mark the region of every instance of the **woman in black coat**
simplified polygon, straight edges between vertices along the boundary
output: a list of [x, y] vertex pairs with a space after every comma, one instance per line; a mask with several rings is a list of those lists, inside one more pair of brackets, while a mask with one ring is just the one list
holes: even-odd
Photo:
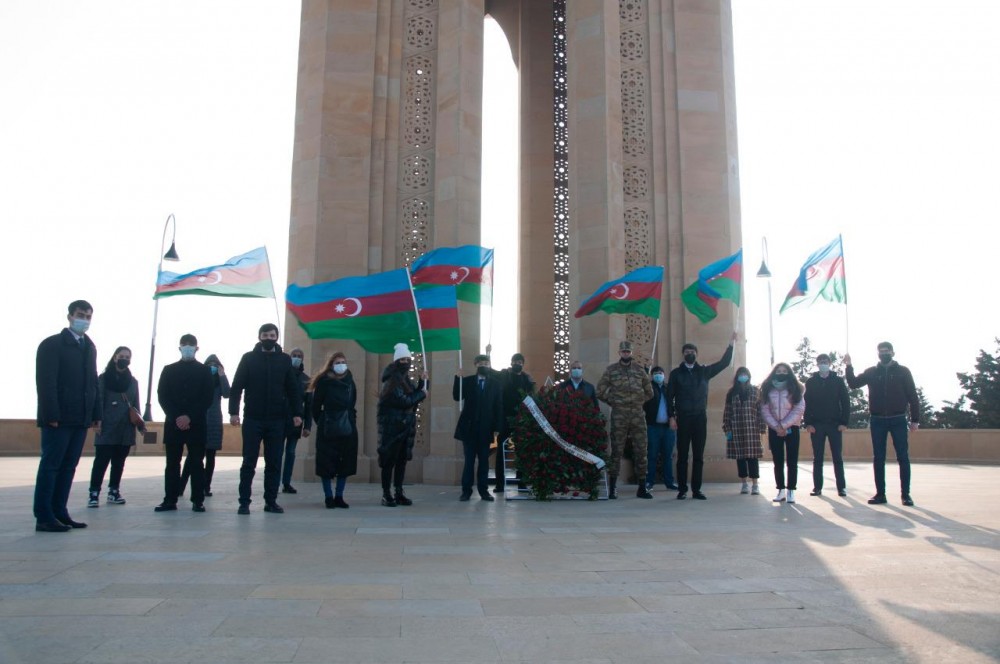
[[108, 504], [126, 504], [120, 492], [120, 483], [126, 459], [135, 443], [136, 427], [130, 421], [129, 408], [138, 408], [139, 390], [137, 381], [128, 370], [132, 353], [128, 347], [118, 347], [98, 380], [98, 400], [102, 414], [100, 426], [95, 430], [95, 453], [90, 482], [88, 508], [99, 508], [99, 496], [105, 473], [110, 462], [111, 472], [109, 480], [107, 500]]
[[[223, 435], [223, 419], [221, 403], [222, 398], [228, 399], [230, 395], [230, 384], [224, 368], [216, 354], [209, 354], [204, 363], [212, 372], [214, 389], [212, 402], [206, 413], [206, 447], [204, 465], [205, 488], [204, 493], [205, 497], [212, 497], [211, 485], [214, 473], [217, 452], [222, 449]], [[192, 471], [192, 464], [188, 455], [182, 469], [179, 493], [183, 494], [185, 490]]]
[[[406, 462], [411, 459], [416, 432], [416, 407], [426, 398], [427, 374], [423, 373], [419, 382], [415, 386], [409, 377], [411, 354], [406, 344], [399, 343], [395, 346], [393, 363], [383, 371], [381, 388], [379, 396], [377, 420], [378, 424], [378, 460], [381, 471], [381, 481], [383, 490], [382, 505], [390, 507], [412, 505], [412, 501], [402, 493]], [[395, 486], [395, 496], [390, 491], [391, 483]]]
[[[321, 478], [327, 508], [349, 508], [343, 497], [347, 477], [357, 473], [358, 432], [356, 422], [356, 408], [357, 390], [344, 353], [336, 352], [330, 357], [321, 371], [314, 377], [309, 386], [309, 390], [312, 394], [312, 414], [318, 428], [318, 435], [316, 439], [316, 475]], [[336, 489], [335, 494], [331, 481], [336, 477]]]

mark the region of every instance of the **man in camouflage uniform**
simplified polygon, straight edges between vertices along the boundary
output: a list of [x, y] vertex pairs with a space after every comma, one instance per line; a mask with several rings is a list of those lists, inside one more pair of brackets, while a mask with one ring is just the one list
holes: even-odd
[[619, 361], [607, 367], [600, 380], [596, 390], [597, 398], [612, 407], [610, 432], [611, 446], [611, 458], [608, 465], [609, 481], [609, 498], [617, 499], [616, 487], [622, 452], [627, 439], [631, 439], [633, 447], [633, 460], [638, 483], [637, 498], [652, 499], [645, 485], [647, 454], [647, 432], [643, 404], [654, 396], [650, 378], [642, 368], [632, 362], [632, 345], [630, 341], [621, 341], [619, 347]]

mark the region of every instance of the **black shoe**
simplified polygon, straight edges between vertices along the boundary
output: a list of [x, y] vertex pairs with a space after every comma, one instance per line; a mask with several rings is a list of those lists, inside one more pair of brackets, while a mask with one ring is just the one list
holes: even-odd
[[810, 492], [810, 496], [818, 496], [822, 495], [822, 490], [820, 489], [815, 489], [815, 488]]
[[211, 488], [206, 487], [204, 494], [205, 497], [212, 497], [212, 491], [209, 489]]
[[198, 504], [193, 504], [192, 509], [193, 512], [197, 512], [202, 513], [206, 511], [205, 506], [201, 503], [196, 503]]
[[59, 518], [58, 521], [67, 526], [73, 529], [80, 529], [87, 528], [87, 524], [83, 522], [74, 521], [68, 516], [64, 518]]
[[413, 501], [404, 495], [402, 489], [399, 489], [395, 492], [394, 499], [397, 505], [404, 506], [411, 506], [413, 503]]
[[343, 497], [339, 496], [335, 496], [333, 500], [333, 506], [339, 508], [347, 509], [350, 507], [349, 504], [344, 501]]
[[334, 497], [325, 497], [325, 506], [328, 510], [337, 507]]
[[396, 501], [389, 493], [385, 493], [381, 500], [381, 505], [388, 507], [396, 507], [397, 505]]
[[637, 498], [644, 499], [652, 499], [653, 495], [646, 489], [646, 487], [640, 484], [636, 494]]
[[176, 503], [174, 504], [169, 504], [164, 502], [154, 507], [154, 511], [157, 512], [176, 511], [177, 507]]
[[884, 494], [877, 494], [867, 501], [870, 505], [878, 504], [884, 504], [888, 502]]
[[265, 503], [264, 510], [266, 512], [280, 514], [284, 513], [284, 509], [279, 505], [275, 502]]
[[496, 486], [492, 491], [494, 492], [492, 493], [503, 493], [504, 491], [504, 487], [500, 486]]
[[54, 521], [52, 522], [40, 522], [36, 523], [36, 532], [67, 532], [71, 530], [71, 526], [62, 523], [58, 521]]
[[685, 500], [687, 497], [687, 492], [685, 491], [678, 491], [677, 498], [677, 500]]
[[481, 500], [489, 502], [495, 502], [495, 498], [490, 494], [488, 493], [484, 493], [486, 494], [480, 494], [480, 496]]
[[462, 502], [466, 502], [470, 500], [471, 496], [471, 492], [462, 492], [459, 499]]
[[693, 491], [691, 496], [695, 499], [700, 500], [707, 500], [707, 496], [700, 491]]
[[618, 496], [616, 484], [617, 484], [617, 477], [610, 477], [608, 481], [608, 498], [611, 500], [617, 500]]
[[237, 511], [238, 516], [239, 515], [248, 515], [250, 514], [250, 510], [248, 505], [240, 505]]
[[846, 497], [847, 493], [846, 488], [841, 488], [839, 489], [838, 490], [838, 496], [842, 497]]
[[915, 504], [909, 494], [903, 494], [901, 498], [902, 505], [911, 507]]
[[282, 489], [282, 493], [291, 494], [296, 494], [298, 493], [296, 489], [292, 486], [289, 484], [285, 484]]
[[666, 489], [673, 491], [677, 491], [679, 488], [676, 484], [670, 483], [672, 484], [667, 484], [665, 485]]

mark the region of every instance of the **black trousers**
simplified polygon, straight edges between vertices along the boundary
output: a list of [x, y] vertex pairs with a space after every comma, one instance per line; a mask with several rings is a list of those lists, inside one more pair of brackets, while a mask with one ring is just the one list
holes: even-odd
[[166, 463], [164, 480], [165, 490], [164, 504], [174, 505], [177, 503], [181, 487], [181, 459], [183, 455], [185, 446], [187, 447], [188, 460], [191, 465], [191, 490], [190, 501], [194, 504], [202, 504], [204, 500], [204, 471], [203, 462], [205, 451], [205, 446], [204, 442], [188, 441], [165, 443]]
[[677, 446], [676, 479], [679, 492], [683, 493], [688, 490], [688, 471], [687, 467], [689, 454], [693, 456], [691, 471], [691, 489], [695, 492], [700, 491], [702, 485], [704, 458], [707, 435], [707, 415], [704, 411], [696, 414], [680, 414], [676, 417], [677, 427]]
[[260, 420], [256, 419], [244, 419], [242, 426], [242, 452], [243, 460], [240, 471], [239, 496], [239, 505], [247, 505], [251, 503], [252, 484], [260, 454], [261, 443], [263, 443], [265, 461], [264, 476], [264, 503], [274, 503], [277, 498], [285, 431], [285, 419]]
[[755, 458], [746, 458], [744, 459], [737, 459], [738, 477], [745, 479], [745, 478], [758, 479], [759, 477], [759, 460]]
[[381, 482], [384, 493], [388, 493], [393, 485], [397, 491], [402, 489], [407, 461], [406, 457], [407, 451], [405, 444], [401, 444], [394, 459], [386, 459], [381, 469]]
[[[211, 487], [212, 478], [214, 474], [216, 455], [217, 450], [213, 449], [206, 449], [204, 461], [204, 491], [209, 491]], [[182, 469], [180, 482], [179, 495], [184, 493], [187, 487], [188, 481], [191, 475], [192, 464], [190, 454], [185, 460]]]
[[836, 482], [838, 490], [846, 488], [842, 450], [843, 450], [843, 435], [836, 424], [819, 424], [814, 426], [815, 433], [810, 434], [813, 451], [813, 485], [815, 490], [822, 490], [824, 482], [823, 471], [825, 448], [825, 440], [829, 440]]
[[111, 466], [111, 472], [108, 487], [110, 491], [119, 489], [125, 463], [125, 459], [129, 456], [132, 447], [124, 445], [95, 445], [95, 455], [92, 468], [89, 491], [99, 494], [109, 462]]
[[[773, 457], [775, 481], [778, 489], [797, 490], [797, 476], [800, 439], [799, 426], [793, 426], [787, 430], [785, 436], [779, 437], [775, 431], [769, 428], [768, 434], [769, 440], [769, 446]], [[788, 473], [787, 484], [785, 478], [785, 469], [786, 463]]]

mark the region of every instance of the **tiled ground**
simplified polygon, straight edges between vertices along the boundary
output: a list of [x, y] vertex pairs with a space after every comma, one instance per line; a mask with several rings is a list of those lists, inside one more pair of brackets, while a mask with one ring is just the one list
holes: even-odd
[[[618, 502], [458, 502], [455, 487], [409, 487], [413, 508], [379, 507], [375, 486], [348, 484], [349, 510], [324, 510], [318, 485], [301, 485], [297, 496], [281, 496], [285, 515], [263, 514], [259, 500], [248, 518], [235, 515], [238, 459], [222, 458], [207, 513], [152, 513], [161, 496], [161, 458], [130, 458], [122, 490], [129, 504], [85, 509], [85, 482], [73, 487], [73, 516], [91, 527], [64, 534], [35, 534], [30, 505], [37, 459], [2, 458], [0, 473], [0, 664], [246, 662], [668, 662], [976, 662], [1000, 660], [1000, 484], [996, 467], [917, 465], [914, 471], [915, 508], [902, 508], [893, 494], [887, 507], [870, 508], [870, 466], [848, 465], [849, 497], [808, 497], [810, 470], [803, 466], [797, 505], [773, 505], [771, 481], [762, 497], [739, 496], [736, 483], [707, 485], [708, 502], [680, 501], [660, 490], [653, 501], [638, 501], [630, 490]], [[77, 477], [85, 480], [92, 460], [83, 459]]]

